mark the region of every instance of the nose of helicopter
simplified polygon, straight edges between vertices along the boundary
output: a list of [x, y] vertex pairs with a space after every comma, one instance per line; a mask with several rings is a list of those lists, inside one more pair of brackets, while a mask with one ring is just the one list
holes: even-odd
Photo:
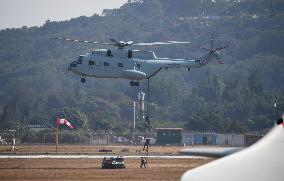
[[69, 66], [65, 69], [68, 71], [72, 71], [71, 64], [69, 64]]
[[77, 65], [77, 64], [73, 62], [71, 63], [70, 63], [68, 68], [66, 69], [70, 71], [71, 71], [78, 66]]

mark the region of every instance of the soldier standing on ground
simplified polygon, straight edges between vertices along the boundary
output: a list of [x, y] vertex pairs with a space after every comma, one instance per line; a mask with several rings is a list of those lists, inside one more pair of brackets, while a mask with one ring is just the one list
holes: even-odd
[[141, 162], [140, 167], [141, 169], [143, 165], [145, 169], [146, 167], [147, 162], [146, 158], [142, 157], [141, 158]]

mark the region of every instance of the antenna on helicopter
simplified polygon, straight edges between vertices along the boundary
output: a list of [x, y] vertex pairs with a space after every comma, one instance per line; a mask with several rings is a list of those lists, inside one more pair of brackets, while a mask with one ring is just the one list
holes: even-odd
[[214, 37], [213, 33], [212, 35], [211, 33], [210, 43], [211, 41], [211, 51], [213, 49]]

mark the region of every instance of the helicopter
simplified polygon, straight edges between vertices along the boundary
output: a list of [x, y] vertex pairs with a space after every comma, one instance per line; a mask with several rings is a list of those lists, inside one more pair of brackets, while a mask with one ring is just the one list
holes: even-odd
[[126, 47], [133, 46], [147, 46], [160, 45], [183, 44], [190, 44], [193, 42], [171, 41], [144, 43], [134, 43], [134, 41], [119, 41], [113, 38], [110, 39], [110, 42], [100, 42], [63, 38], [59, 37], [54, 39], [62, 41], [68, 41], [82, 43], [99, 44], [118, 47], [119, 48], [113, 50], [107, 49], [95, 49], [90, 52], [78, 56], [72, 61], [67, 69], [68, 70], [82, 77], [80, 82], [85, 83], [86, 81], [86, 77], [107, 78], [121, 78], [130, 80], [130, 86], [139, 86], [139, 81], [146, 79], [149, 79], [154, 76], [163, 69], [176, 68], [187, 68], [189, 72], [191, 68], [200, 68], [206, 65], [210, 62], [216, 59], [222, 64], [223, 64], [221, 50], [228, 48], [228, 45], [215, 48], [213, 47], [214, 37], [212, 36], [210, 40], [211, 42], [211, 47], [209, 48], [202, 46], [198, 46], [199, 48], [207, 51], [208, 52], [198, 59], [191, 59], [183, 58], [179, 59], [165, 58], [159, 58], [156, 56], [154, 51], [130, 50], [131, 49], [126, 50]]

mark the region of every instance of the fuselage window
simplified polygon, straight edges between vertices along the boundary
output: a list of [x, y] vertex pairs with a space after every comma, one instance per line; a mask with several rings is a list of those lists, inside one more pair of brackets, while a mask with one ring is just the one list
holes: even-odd
[[132, 51], [130, 50], [128, 50], [128, 58], [131, 59], [132, 57]]
[[111, 52], [111, 50], [107, 50], [107, 52], [106, 56], [108, 56], [112, 57], [113, 56]]
[[123, 63], [118, 63], [118, 67], [124, 67]]
[[200, 60], [198, 59], [194, 61], [197, 63], [200, 63]]
[[109, 66], [109, 63], [108, 62], [104, 62], [104, 66]]
[[88, 66], [89, 65], [95, 65], [95, 61], [89, 60]]

